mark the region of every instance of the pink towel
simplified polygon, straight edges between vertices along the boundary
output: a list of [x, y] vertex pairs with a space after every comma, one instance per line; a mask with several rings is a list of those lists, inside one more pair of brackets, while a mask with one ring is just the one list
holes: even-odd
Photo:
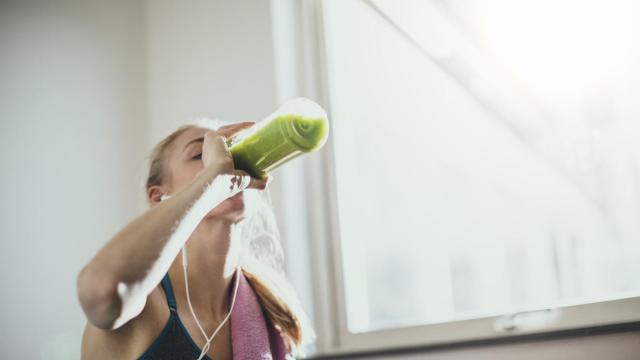
[[[240, 281], [235, 305], [231, 315], [231, 328], [233, 360], [286, 360], [287, 356], [286, 347], [283, 339], [279, 332], [273, 325], [271, 321], [266, 318], [258, 299], [252, 287], [242, 272], [239, 277], [235, 277]], [[235, 279], [232, 284], [231, 289], [235, 288]]]

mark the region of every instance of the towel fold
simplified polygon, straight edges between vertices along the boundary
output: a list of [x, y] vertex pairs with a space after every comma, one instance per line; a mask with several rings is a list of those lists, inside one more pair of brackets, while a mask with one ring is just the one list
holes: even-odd
[[231, 328], [233, 360], [287, 360], [287, 354], [286, 347], [280, 333], [266, 316], [260, 304], [257, 296], [253, 288], [241, 270], [239, 276], [234, 276], [234, 282], [230, 288], [234, 289], [236, 278], [239, 282], [238, 291], [235, 304], [231, 316]]

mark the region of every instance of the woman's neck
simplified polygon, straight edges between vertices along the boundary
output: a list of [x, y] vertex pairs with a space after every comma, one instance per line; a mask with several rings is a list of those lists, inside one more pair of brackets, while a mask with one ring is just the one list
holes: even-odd
[[[228, 295], [230, 285], [233, 279], [233, 273], [224, 273], [228, 265], [226, 261], [234, 261], [227, 258], [230, 249], [231, 231], [232, 223], [227, 221], [214, 218], [207, 218], [201, 222], [187, 242], [188, 278], [189, 292], [191, 303], [200, 321], [220, 322], [227, 315], [230, 305]], [[188, 307], [185, 286], [182, 259], [181, 253], [171, 267], [170, 273], [178, 303]]]

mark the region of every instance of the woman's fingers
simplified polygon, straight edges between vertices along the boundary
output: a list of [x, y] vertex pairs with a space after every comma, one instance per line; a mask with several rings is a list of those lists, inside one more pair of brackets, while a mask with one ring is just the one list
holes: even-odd
[[266, 189], [267, 186], [269, 182], [269, 176], [267, 175], [268, 176], [264, 179], [257, 179], [252, 177], [250, 183], [248, 187], [251, 188], [262, 190]]
[[246, 171], [240, 170], [235, 170], [235, 174], [240, 176], [244, 176], [249, 178], [249, 183], [246, 188], [257, 189], [262, 190], [266, 188], [271, 179], [269, 175], [268, 175], [263, 179], [258, 179], [250, 176]]
[[215, 166], [223, 173], [231, 173], [234, 169], [233, 164], [233, 160], [225, 141], [225, 136], [215, 131], [209, 131], [205, 133], [203, 144], [202, 160], [205, 167]]
[[243, 122], [222, 126], [218, 128], [216, 132], [221, 135], [227, 137], [225, 138], [230, 138], [237, 133], [241, 131], [254, 125], [255, 125], [255, 122], [251, 121], [246, 121], [248, 122]]
[[[255, 125], [254, 121], [247, 121], [223, 126], [214, 131], [208, 131], [205, 135], [205, 140], [203, 146], [203, 153], [202, 158], [205, 166], [216, 166], [220, 168], [223, 173], [238, 175], [240, 177], [234, 182], [233, 186], [242, 186], [245, 188], [264, 190], [272, 178], [268, 175], [263, 179], [251, 177], [245, 170], [234, 169], [232, 156], [225, 141], [240, 131]], [[244, 187], [245, 180], [249, 183]]]

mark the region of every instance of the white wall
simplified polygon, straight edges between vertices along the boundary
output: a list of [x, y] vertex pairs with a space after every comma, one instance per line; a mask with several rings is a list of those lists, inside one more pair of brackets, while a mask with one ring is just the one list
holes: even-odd
[[135, 200], [141, 190], [138, 178], [143, 159], [144, 90], [140, 71], [144, 55], [141, 50], [142, 32], [142, 9], [139, 3], [124, 0], [105, 2], [61, 1], [55, 2], [12, 1], [2, 3], [0, 11], [0, 135], [2, 171], [0, 237], [0, 263], [2, 304], [0, 315], [5, 324], [0, 341], [0, 357], [4, 359], [32, 358], [61, 359], [75, 358], [79, 352], [78, 342], [84, 319], [76, 299], [75, 279], [80, 268], [105, 240], [138, 211]]
[[146, 2], [147, 14], [148, 80], [149, 132], [151, 145], [183, 122], [196, 117], [204, 117], [234, 120], [258, 120], [272, 112], [275, 106], [273, 53], [271, 45], [271, 26], [268, 1], [224, 1], [194, 0], [190, 1], [150, 0]]

